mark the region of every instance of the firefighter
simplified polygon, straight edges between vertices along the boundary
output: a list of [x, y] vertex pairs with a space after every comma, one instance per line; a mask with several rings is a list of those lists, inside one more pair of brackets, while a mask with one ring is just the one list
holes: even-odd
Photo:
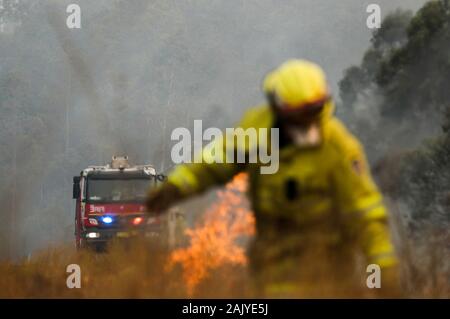
[[[177, 166], [169, 175], [167, 181], [158, 188], [150, 191], [147, 200], [148, 211], [161, 211], [181, 200], [203, 192], [215, 185], [224, 184], [239, 172], [246, 171], [249, 176], [249, 189], [248, 194], [256, 219], [256, 235], [248, 253], [253, 277], [259, 289], [266, 296], [279, 296], [290, 297], [325, 293], [324, 288], [330, 293], [351, 293], [350, 282], [357, 283], [367, 290], [366, 283], [359, 275], [366, 274], [366, 265], [377, 264], [381, 270], [381, 285], [384, 289], [396, 286], [397, 270], [397, 260], [390, 237], [387, 216], [382, 196], [372, 178], [361, 144], [333, 114], [334, 107], [323, 70], [314, 63], [303, 60], [289, 60], [267, 75], [263, 84], [268, 103], [248, 110], [237, 127], [246, 128], [279, 128], [279, 170], [273, 174], [260, 174], [261, 163], [223, 163], [207, 161]], [[362, 251], [365, 258], [358, 271], [354, 256], [356, 251]], [[329, 288], [323, 283], [331, 283]]]

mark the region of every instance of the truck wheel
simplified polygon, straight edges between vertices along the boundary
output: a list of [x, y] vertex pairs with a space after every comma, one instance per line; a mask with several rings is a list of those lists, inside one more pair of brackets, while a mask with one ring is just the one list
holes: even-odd
[[96, 243], [92, 245], [92, 247], [96, 253], [102, 253], [106, 252], [107, 248], [107, 246], [106, 242], [99, 242], [101, 243]]
[[86, 248], [86, 244], [84, 240], [81, 238], [77, 240], [76, 241], [76, 246], [77, 250], [80, 250]]

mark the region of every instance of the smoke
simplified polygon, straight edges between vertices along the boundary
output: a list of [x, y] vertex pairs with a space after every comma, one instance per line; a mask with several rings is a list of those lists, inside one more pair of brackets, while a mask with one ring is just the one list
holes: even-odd
[[[82, 28], [70, 30], [65, 26], [67, 1], [44, 1], [18, 0], [18, 11], [1, 11], [0, 56], [0, 161], [1, 195], [0, 258], [16, 258], [28, 255], [43, 247], [72, 241], [74, 206], [71, 199], [71, 178], [88, 165], [103, 164], [114, 154], [128, 154], [135, 163], [153, 163], [158, 170], [166, 170], [172, 166], [170, 159], [170, 132], [176, 127], [192, 127], [194, 119], [201, 119], [210, 126], [224, 128], [233, 125], [245, 109], [262, 101], [260, 83], [266, 72], [289, 57], [308, 57], [324, 66], [334, 92], [345, 68], [357, 62], [368, 45], [371, 32], [366, 26], [366, 8], [370, 1], [282, 1], [270, 0], [222, 1], [217, 0], [161, 1], [80, 0]], [[426, 1], [378, 1], [384, 13], [398, 6], [416, 9]]]

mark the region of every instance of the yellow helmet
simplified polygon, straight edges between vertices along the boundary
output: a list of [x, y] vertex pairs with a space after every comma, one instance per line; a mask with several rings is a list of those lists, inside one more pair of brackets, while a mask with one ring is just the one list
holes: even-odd
[[276, 72], [274, 71], [272, 71], [265, 76], [263, 83], [263, 90], [265, 94], [270, 94], [274, 92], [276, 77]]
[[269, 74], [264, 81], [264, 89], [266, 93], [271, 92], [275, 95], [278, 107], [285, 111], [302, 109], [310, 105], [319, 105], [324, 103], [329, 100], [329, 94], [328, 87], [325, 75], [322, 69], [317, 65], [311, 62], [304, 60], [288, 60], [277, 69]]

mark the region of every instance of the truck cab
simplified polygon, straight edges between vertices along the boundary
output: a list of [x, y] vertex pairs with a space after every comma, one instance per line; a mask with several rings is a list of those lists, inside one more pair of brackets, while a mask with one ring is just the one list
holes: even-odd
[[80, 175], [73, 177], [73, 197], [76, 201], [75, 218], [75, 240], [77, 248], [88, 247], [93, 247], [97, 249], [103, 249], [108, 241], [114, 238], [126, 238], [140, 234], [147, 236], [159, 236], [163, 227], [162, 217], [149, 215], [145, 211], [145, 200], [148, 189], [155, 186], [164, 180], [164, 176], [156, 173], [152, 165], [130, 165], [127, 156], [113, 156], [111, 163], [104, 166], [91, 166], [81, 171]]

